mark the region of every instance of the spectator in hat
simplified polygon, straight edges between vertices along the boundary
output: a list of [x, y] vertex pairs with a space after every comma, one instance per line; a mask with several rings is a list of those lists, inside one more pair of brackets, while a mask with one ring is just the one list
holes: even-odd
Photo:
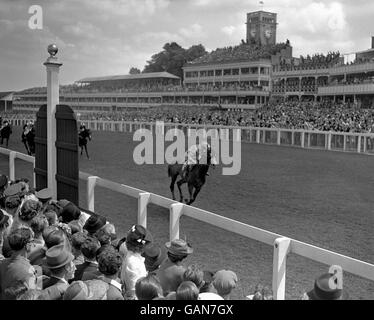
[[22, 186], [19, 184], [12, 184], [14, 185], [9, 185], [3, 192], [4, 205], [6, 212], [12, 216], [12, 217], [16, 217], [16, 213], [19, 208], [22, 202], [23, 196], [24, 196]]
[[198, 300], [199, 294], [199, 290], [195, 284], [191, 281], [183, 281], [178, 287], [176, 291], [176, 300]]
[[192, 281], [196, 285], [199, 290], [203, 287], [204, 283], [204, 274], [203, 272], [197, 265], [191, 264], [186, 269], [183, 275], [183, 281]]
[[[8, 185], [8, 178], [7, 176], [2, 174], [1, 176], [0, 174], [0, 198], [3, 198], [3, 195], [4, 191]], [[2, 204], [2, 200], [0, 203], [1, 204]]]
[[154, 299], [163, 297], [163, 293], [161, 285], [159, 280], [155, 274], [150, 273], [147, 276], [139, 278], [136, 283], [135, 288], [135, 293], [138, 300], [154, 300]]
[[73, 262], [74, 257], [71, 252], [69, 252], [63, 244], [52, 247], [46, 251], [46, 266], [50, 269], [51, 273], [50, 277], [43, 281], [43, 293], [47, 298], [49, 300], [61, 300], [65, 292], [68, 287], [68, 281], [72, 279], [74, 275], [76, 268]]
[[106, 224], [106, 218], [100, 215], [94, 214], [89, 217], [89, 218], [85, 223], [83, 227], [84, 231], [85, 229], [89, 235], [92, 236]]
[[208, 270], [204, 270], [203, 273], [203, 277], [204, 283], [200, 289], [199, 298], [199, 300], [225, 300], [219, 295], [218, 295], [216, 290], [213, 285], [213, 282], [214, 272]]
[[117, 239], [116, 238], [116, 234], [114, 225], [110, 223], [107, 223], [95, 233], [95, 236], [99, 241], [102, 246], [104, 245], [111, 244], [113, 240]]
[[32, 245], [29, 256], [30, 263], [33, 265], [37, 265], [41, 266], [42, 264], [43, 259], [45, 256], [45, 243], [44, 239], [42, 235], [44, 230], [48, 225], [48, 223], [44, 215], [39, 213], [38, 215], [31, 220], [31, 228], [34, 233], [34, 238], [32, 242]]
[[35, 193], [35, 195], [42, 204], [43, 208], [43, 209], [48, 205], [50, 200], [52, 200], [53, 193], [51, 189], [49, 188], [45, 188]]
[[12, 218], [10, 215], [6, 214], [6, 213], [4, 210], [0, 209], [0, 260], [1, 260], [5, 258], [3, 254], [3, 248], [4, 242], [7, 238], [9, 234], [11, 228]]
[[135, 285], [137, 280], [142, 277], [146, 277], [147, 273], [144, 262], [145, 259], [142, 255], [146, 246], [153, 241], [152, 235], [150, 233], [147, 229], [140, 225], [133, 225], [131, 229], [127, 233], [126, 241], [127, 253], [122, 265], [121, 276], [121, 280], [124, 285], [126, 289], [125, 294], [125, 298], [130, 300], [136, 298], [135, 293]]
[[165, 296], [172, 292], [177, 290], [178, 286], [182, 283], [184, 274], [186, 269], [182, 264], [183, 260], [193, 253], [193, 248], [187, 243], [181, 239], [177, 239], [166, 243], [165, 245], [167, 249], [167, 258], [161, 265], [157, 272], [157, 275], [160, 280], [163, 290]]
[[50, 226], [54, 226], [57, 225], [58, 221], [58, 217], [56, 212], [53, 210], [48, 210], [43, 212], [48, 222], [49, 227]]
[[[335, 273], [325, 273], [316, 278], [315, 280], [313, 289], [306, 293], [302, 296], [302, 300], [348, 300], [348, 294], [343, 290], [342, 285], [342, 270], [340, 266], [334, 266], [334, 269], [340, 273], [340, 277]], [[339, 282], [340, 280], [340, 286]]]
[[232, 291], [236, 286], [236, 284], [238, 280], [237, 276], [233, 271], [229, 270], [220, 270], [215, 273], [213, 279], [213, 284], [218, 294], [226, 300], [229, 300], [230, 295]]
[[89, 289], [86, 283], [80, 280], [79, 281], [75, 281], [72, 283], [70, 285], [65, 292], [63, 296], [63, 300], [89, 300]]
[[68, 224], [69, 222], [73, 221], [78, 220], [81, 214], [81, 213], [78, 207], [76, 206], [71, 202], [68, 203], [68, 204], [64, 206], [60, 213], [59, 218], [60, 222]]
[[157, 271], [162, 263], [166, 258], [166, 250], [165, 250], [156, 244], [151, 244], [153, 245], [146, 246], [142, 255], [145, 259], [145, 261], [144, 261], [147, 272], [150, 273], [152, 272], [156, 274]]
[[1, 136], [1, 142], [0, 144], [3, 145], [4, 138], [6, 141], [6, 148], [8, 148], [9, 139], [11, 134], [12, 134], [12, 129], [8, 121], [6, 120], [5, 120], [0, 130]]
[[13, 229], [19, 227], [19, 225], [23, 225], [30, 226], [31, 224], [32, 219], [38, 215], [40, 213], [42, 213], [42, 205], [39, 201], [31, 200], [25, 200], [21, 205], [18, 215], [16, 215], [13, 225]]
[[98, 271], [98, 263], [96, 259], [96, 254], [100, 247], [100, 245], [99, 241], [95, 238], [91, 236], [87, 236], [87, 237], [81, 246], [81, 251], [84, 257], [84, 263], [77, 265], [77, 268], [73, 281], [81, 280], [85, 280], [83, 278], [85, 273], [90, 273], [94, 272], [97, 273]]
[[35, 268], [31, 265], [27, 257], [30, 250], [33, 237], [33, 233], [29, 228], [21, 227], [21, 228], [14, 230], [9, 234], [8, 239], [9, 245], [12, 251], [12, 255], [11, 257], [0, 261], [0, 300], [16, 299], [14, 292], [7, 292], [6, 289], [17, 287], [21, 281], [24, 285], [31, 289], [36, 288], [36, 281], [37, 281]]
[[85, 233], [81, 232], [77, 232], [72, 235], [72, 252], [75, 258], [74, 260], [74, 264], [77, 266], [84, 263], [84, 257], [82, 253], [81, 248], [83, 244], [87, 238], [87, 236]]
[[109, 284], [108, 289], [106, 294], [107, 300], [124, 300], [122, 293], [122, 285], [119, 278], [119, 274], [122, 263], [121, 257], [117, 251], [112, 247], [108, 245], [102, 247], [105, 249], [97, 256], [98, 263], [98, 267], [101, 274], [97, 279]]

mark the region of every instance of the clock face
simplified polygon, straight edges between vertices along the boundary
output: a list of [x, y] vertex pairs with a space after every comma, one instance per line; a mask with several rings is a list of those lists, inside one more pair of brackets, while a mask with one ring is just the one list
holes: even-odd
[[265, 32], [265, 37], [269, 39], [272, 35], [272, 33], [271, 29], [266, 29]]
[[252, 37], [255, 37], [256, 33], [256, 30], [255, 29], [251, 29], [250, 33]]

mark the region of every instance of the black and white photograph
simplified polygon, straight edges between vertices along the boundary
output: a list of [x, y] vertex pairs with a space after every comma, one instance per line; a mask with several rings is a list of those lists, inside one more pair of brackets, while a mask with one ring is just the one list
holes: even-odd
[[0, 300], [129, 300], [134, 317], [185, 318], [211, 316], [215, 318], [244, 318], [257, 303], [252, 300], [288, 300], [309, 305], [305, 300], [374, 300], [374, 2], [366, 0], [264, 0], [0, 0]]

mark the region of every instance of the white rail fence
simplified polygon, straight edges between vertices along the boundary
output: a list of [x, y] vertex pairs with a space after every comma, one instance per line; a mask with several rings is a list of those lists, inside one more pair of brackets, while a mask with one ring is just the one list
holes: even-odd
[[[239, 138], [233, 136], [233, 129], [240, 129], [241, 141], [252, 143], [297, 147], [309, 149], [318, 149], [334, 151], [350, 152], [370, 155], [374, 155], [374, 133], [349, 133], [326, 131], [291, 129], [270, 128], [206, 125], [165, 123], [165, 130], [176, 128], [180, 129], [187, 133], [189, 129], [215, 129], [225, 131], [225, 137], [230, 140]], [[146, 128], [156, 132], [156, 127], [155, 123], [119, 121], [107, 121], [81, 120], [80, 122], [85, 124], [87, 128], [96, 131], [133, 132], [141, 128]], [[12, 125], [21, 126], [28, 122], [31, 119], [14, 119], [10, 120]]]
[[[89, 210], [95, 211], [95, 186], [103, 187], [122, 194], [138, 199], [138, 204], [137, 223], [147, 227], [147, 208], [148, 204], [153, 204], [169, 209], [170, 214], [169, 223], [169, 236], [170, 240], [179, 238], [180, 226], [180, 219], [184, 215], [245, 237], [262, 242], [273, 247], [273, 265], [272, 286], [274, 299], [281, 300], [285, 300], [286, 274], [286, 263], [288, 254], [293, 253], [323, 264], [330, 265], [340, 265], [344, 271], [372, 281], [374, 281], [374, 265], [366, 262], [362, 261], [328, 250], [318, 247], [293, 239], [236, 221], [226, 217], [215, 214], [211, 212], [183, 204], [162, 196], [108, 180], [82, 172], [79, 175], [80, 179], [87, 181], [87, 206]], [[34, 164], [34, 158], [20, 153], [1, 148], [0, 153], [9, 155], [9, 175], [11, 179], [15, 179], [15, 172], [14, 159], [18, 158]]]

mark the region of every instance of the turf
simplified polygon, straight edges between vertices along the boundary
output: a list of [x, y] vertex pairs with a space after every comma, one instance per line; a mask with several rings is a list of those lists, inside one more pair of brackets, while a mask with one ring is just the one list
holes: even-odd
[[[193, 205], [230, 218], [365, 261], [374, 263], [374, 236], [372, 231], [374, 224], [374, 157], [362, 155], [242, 143], [242, 169], [238, 176], [222, 176], [220, 165], [210, 172], [207, 182]], [[230, 269], [236, 272], [240, 280], [237, 288], [233, 291], [232, 298], [241, 299], [252, 293], [257, 282], [271, 287], [272, 269], [272, 247], [219, 229], [186, 217], [181, 217], [181, 237], [186, 238], [196, 250], [186, 263], [197, 263], [204, 268], [213, 270]], [[84, 155], [80, 159], [80, 170], [108, 179], [162, 195], [170, 197], [167, 165], [136, 165], [133, 160], [133, 150], [137, 142], [133, 142], [131, 133], [93, 132], [93, 141], [88, 144], [91, 160], [87, 160]], [[96, 211], [107, 216], [116, 225], [118, 234], [123, 235], [136, 220], [137, 200], [98, 187], [96, 194]], [[296, 299], [312, 287], [314, 278], [321, 273], [327, 271], [328, 267], [291, 254], [287, 261], [286, 298]], [[148, 226], [158, 243], [162, 244], [168, 237], [168, 210], [151, 205], [148, 209]], [[374, 299], [374, 283], [346, 273], [344, 277], [344, 287], [351, 299]], [[10, 143], [10, 149], [25, 151], [20, 142], [21, 130], [15, 127]], [[27, 176], [31, 178], [30, 165], [17, 161], [16, 177]], [[86, 206], [85, 182], [80, 183], [80, 204]], [[6, 156], [0, 156], [0, 170], [7, 172]]]

